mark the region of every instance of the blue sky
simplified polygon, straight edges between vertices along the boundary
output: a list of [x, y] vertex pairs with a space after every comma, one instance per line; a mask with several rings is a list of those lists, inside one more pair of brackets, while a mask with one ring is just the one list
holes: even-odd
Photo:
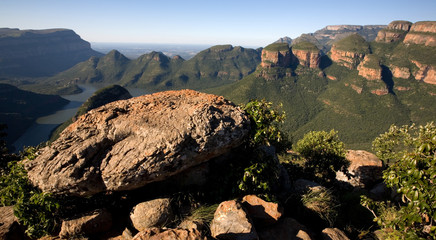
[[274, 0], [261, 1], [257, 0], [250, 1], [224, 0], [215, 1], [209, 0], [168, 0], [107, 0], [103, 1], [83, 0], [0, 0], [0, 27], [28, 29], [65, 28], [72, 29], [84, 39], [90, 42], [129, 42], [195, 44], [227, 44], [256, 47], [264, 46], [284, 36], [295, 38], [304, 33], [313, 32], [328, 25], [345, 24], [365, 25], [372, 24], [387, 24], [394, 20], [408, 20], [413, 22], [427, 20], [436, 20], [436, 0], [364, 0], [360, 1], [348, 0], [300, 0], [296, 1]]

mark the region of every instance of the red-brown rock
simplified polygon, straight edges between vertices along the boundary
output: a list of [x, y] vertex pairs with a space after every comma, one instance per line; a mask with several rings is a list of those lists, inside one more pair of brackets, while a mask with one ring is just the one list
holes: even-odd
[[246, 114], [232, 103], [219, 96], [188, 90], [162, 92], [110, 103], [86, 113], [62, 132], [57, 140], [43, 150], [37, 158], [27, 164], [29, 180], [44, 191], [54, 193], [87, 196], [106, 191], [130, 190], [142, 187], [151, 182], [160, 181], [227, 152], [241, 144], [249, 132], [249, 120]]
[[370, 186], [378, 181], [382, 179], [383, 162], [379, 158], [373, 154], [369, 152], [362, 150], [349, 150], [346, 155], [346, 159], [350, 161], [350, 165], [348, 169], [349, 174], [351, 174], [351, 178], [348, 178], [345, 174], [340, 171], [337, 172], [336, 175], [337, 180], [347, 182], [355, 187], [366, 187]]
[[408, 44], [418, 44], [428, 46], [436, 46], [436, 21], [425, 21], [421, 22], [417, 22], [412, 25], [409, 32], [406, 36], [403, 42], [403, 43]]
[[229, 200], [221, 203], [218, 207], [214, 215], [214, 218], [211, 223], [210, 228], [212, 237], [219, 239], [236, 240], [257, 240], [258, 236], [256, 231], [251, 221], [242, 207], [240, 203], [235, 200]]
[[256, 226], [267, 226], [276, 223], [283, 214], [284, 209], [277, 204], [278, 203], [267, 202], [261, 199], [255, 195], [248, 195], [243, 197], [242, 203], [247, 213], [254, 222]]
[[312, 68], [319, 68], [320, 64], [321, 55], [320, 51], [311, 51], [295, 49], [292, 49], [292, 52], [294, 55], [298, 60], [301, 65]]
[[143, 231], [149, 228], [154, 227], [162, 227], [167, 224], [173, 220], [173, 215], [169, 198], [163, 198], [161, 199], [156, 199], [145, 202], [140, 203], [135, 206], [131, 213], [130, 218], [132, 222], [134, 227], [139, 231]]

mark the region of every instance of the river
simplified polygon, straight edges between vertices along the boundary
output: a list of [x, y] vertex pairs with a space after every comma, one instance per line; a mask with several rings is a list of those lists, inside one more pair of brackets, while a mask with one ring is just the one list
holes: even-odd
[[[92, 96], [94, 92], [101, 88], [101, 85], [100, 87], [92, 85], [78, 85], [83, 90], [82, 93], [73, 95], [65, 95], [60, 97], [62, 97], [70, 101], [70, 102], [61, 109], [52, 114], [38, 118], [32, 126], [27, 129], [25, 133], [12, 144], [17, 152], [22, 150], [24, 146], [36, 146], [39, 144], [48, 140], [51, 133], [56, 127], [69, 119], [74, 116], [78, 109], [88, 98]], [[141, 89], [133, 88], [127, 88], [127, 89], [133, 97], [148, 94], [145, 90]]]

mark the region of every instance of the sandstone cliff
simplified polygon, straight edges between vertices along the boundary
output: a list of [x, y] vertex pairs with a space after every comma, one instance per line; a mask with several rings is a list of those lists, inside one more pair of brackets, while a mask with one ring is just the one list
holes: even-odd
[[292, 55], [288, 44], [286, 43], [275, 43], [269, 45], [262, 50], [261, 59], [261, 67], [267, 68], [276, 67], [289, 67], [291, 64], [292, 59]]
[[412, 23], [408, 21], [392, 21], [386, 28], [379, 31], [377, 36], [375, 40], [377, 42], [384, 42], [388, 43], [391, 42], [395, 42], [403, 39], [409, 31], [412, 25]]
[[404, 40], [405, 45], [406, 44], [419, 44], [427, 46], [436, 46], [436, 21], [425, 21], [421, 22], [417, 22], [412, 25], [409, 32], [406, 36]]
[[358, 65], [357, 69], [359, 72], [358, 74], [369, 80], [381, 80], [382, 78], [382, 69], [380, 65], [380, 60], [377, 56], [370, 54], [369, 54], [365, 56], [363, 61]]
[[350, 69], [355, 69], [364, 58], [366, 54], [370, 53], [369, 45], [359, 34], [354, 34], [337, 42], [332, 46], [330, 59], [340, 65], [344, 66]]
[[436, 67], [431, 65], [422, 64], [417, 61], [413, 61], [412, 59], [412, 61], [418, 68], [418, 70], [413, 73], [414, 76], [416, 80], [425, 82], [426, 83], [436, 85]]
[[308, 42], [301, 42], [292, 46], [292, 52], [294, 56], [298, 59], [299, 64], [300, 64], [307, 67], [314, 68], [319, 68], [320, 64], [321, 55], [321, 51], [312, 43]]
[[66, 29], [30, 30], [22, 30], [16, 29], [0, 28], [0, 75], [7, 76], [31, 76], [29, 77], [50, 75], [67, 69], [78, 63], [86, 60], [92, 56], [101, 56], [102, 54], [91, 49], [90, 43], [83, 40], [74, 31]]

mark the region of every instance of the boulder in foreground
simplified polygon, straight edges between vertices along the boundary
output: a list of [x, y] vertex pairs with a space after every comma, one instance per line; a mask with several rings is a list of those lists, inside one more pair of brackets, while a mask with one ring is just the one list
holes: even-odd
[[90, 196], [100, 192], [130, 190], [142, 187], [149, 183], [163, 180], [194, 166], [218, 156], [240, 145], [248, 134], [250, 124], [247, 115], [232, 103], [219, 96], [201, 93], [189, 90], [162, 92], [110, 103], [86, 113], [62, 132], [57, 140], [43, 150], [36, 159], [27, 163], [28, 175], [32, 183], [46, 192], [71, 195]]

